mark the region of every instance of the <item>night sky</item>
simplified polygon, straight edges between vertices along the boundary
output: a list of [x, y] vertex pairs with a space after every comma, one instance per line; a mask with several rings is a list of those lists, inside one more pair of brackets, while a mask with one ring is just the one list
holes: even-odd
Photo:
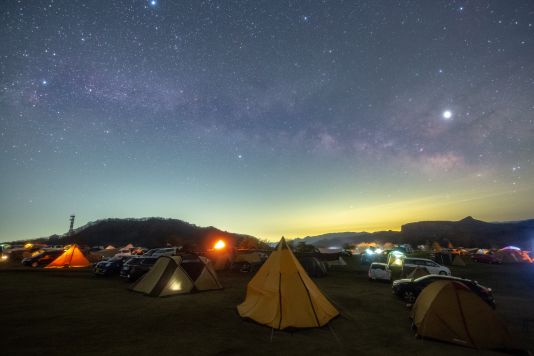
[[397, 229], [405, 222], [430, 219], [457, 220], [469, 215], [488, 221], [516, 220], [534, 217], [534, 1], [195, 1], [73, 1], [4, 1], [0, 5], [0, 240], [14, 240], [67, 232], [69, 214], [76, 213], [76, 226], [107, 217], [161, 217], [181, 219], [202, 226], [210, 225], [271, 240], [330, 232]]

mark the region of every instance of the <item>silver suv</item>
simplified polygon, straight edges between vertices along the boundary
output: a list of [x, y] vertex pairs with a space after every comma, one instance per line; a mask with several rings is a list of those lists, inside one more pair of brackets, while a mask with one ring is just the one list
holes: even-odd
[[451, 272], [449, 268], [441, 265], [429, 259], [408, 257], [404, 259], [403, 264], [404, 268], [409, 268], [413, 269], [418, 267], [422, 267], [427, 269], [430, 274], [451, 275]]

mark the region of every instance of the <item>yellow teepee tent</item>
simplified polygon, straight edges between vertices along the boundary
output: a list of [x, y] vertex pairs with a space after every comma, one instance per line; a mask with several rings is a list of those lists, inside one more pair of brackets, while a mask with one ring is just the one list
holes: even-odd
[[319, 327], [324, 325], [339, 314], [335, 307], [331, 304], [307, 274], [289, 248], [284, 238], [282, 238], [276, 249], [248, 284], [246, 297], [243, 303], [237, 306], [240, 316], [251, 319], [261, 324], [267, 325], [275, 329], [284, 329], [290, 327], [304, 328], [309, 327]]
[[46, 268], [52, 268], [75, 267], [86, 267], [90, 266], [90, 263], [81, 251], [76, 244], [72, 244], [66, 251], [45, 267]]

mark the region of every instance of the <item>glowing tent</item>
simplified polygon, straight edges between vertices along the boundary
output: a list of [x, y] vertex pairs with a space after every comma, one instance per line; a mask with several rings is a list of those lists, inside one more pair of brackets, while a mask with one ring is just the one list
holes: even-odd
[[86, 267], [90, 266], [90, 263], [76, 244], [73, 244], [62, 254], [44, 268], [61, 268], [68, 267], [66, 268], [75, 267]]
[[116, 248], [112, 245], [107, 245], [109, 246], [105, 247], [106, 250], [110, 250], [111, 249], [115, 250]]
[[261, 324], [267, 325], [275, 329], [284, 329], [290, 327], [302, 328], [323, 326], [339, 314], [307, 274], [289, 248], [283, 237], [277, 247], [249, 283], [247, 287], [246, 297], [243, 303], [237, 306], [240, 316], [251, 319]]
[[160, 257], [149, 271], [131, 287], [132, 290], [138, 292], [146, 294], [150, 296], [161, 297], [178, 294], [189, 293], [194, 290], [202, 291], [204, 290], [221, 289], [222, 287], [208, 258], [191, 254], [184, 254], [177, 256], [164, 256]]
[[490, 349], [517, 349], [509, 332], [504, 324], [497, 316], [492, 308], [466, 286], [460, 282], [443, 280], [434, 282], [425, 288], [418, 297], [412, 309], [411, 314], [418, 335], [447, 342], [475, 348]]

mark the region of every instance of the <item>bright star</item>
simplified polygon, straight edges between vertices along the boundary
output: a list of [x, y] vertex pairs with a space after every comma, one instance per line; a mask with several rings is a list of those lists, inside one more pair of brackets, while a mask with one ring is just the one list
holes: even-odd
[[238, 157], [238, 159], [242, 159], [244, 157], [240, 154], [236, 157]]
[[445, 110], [447, 111], [444, 111], [442, 115], [444, 119], [448, 120], [452, 118], [452, 112], [449, 110]]
[[157, 4], [156, 0], [151, 0], [150, 3], [153, 7], [154, 6]]
[[47, 80], [43, 80], [41, 81], [42, 85], [47, 85], [48, 84]]

